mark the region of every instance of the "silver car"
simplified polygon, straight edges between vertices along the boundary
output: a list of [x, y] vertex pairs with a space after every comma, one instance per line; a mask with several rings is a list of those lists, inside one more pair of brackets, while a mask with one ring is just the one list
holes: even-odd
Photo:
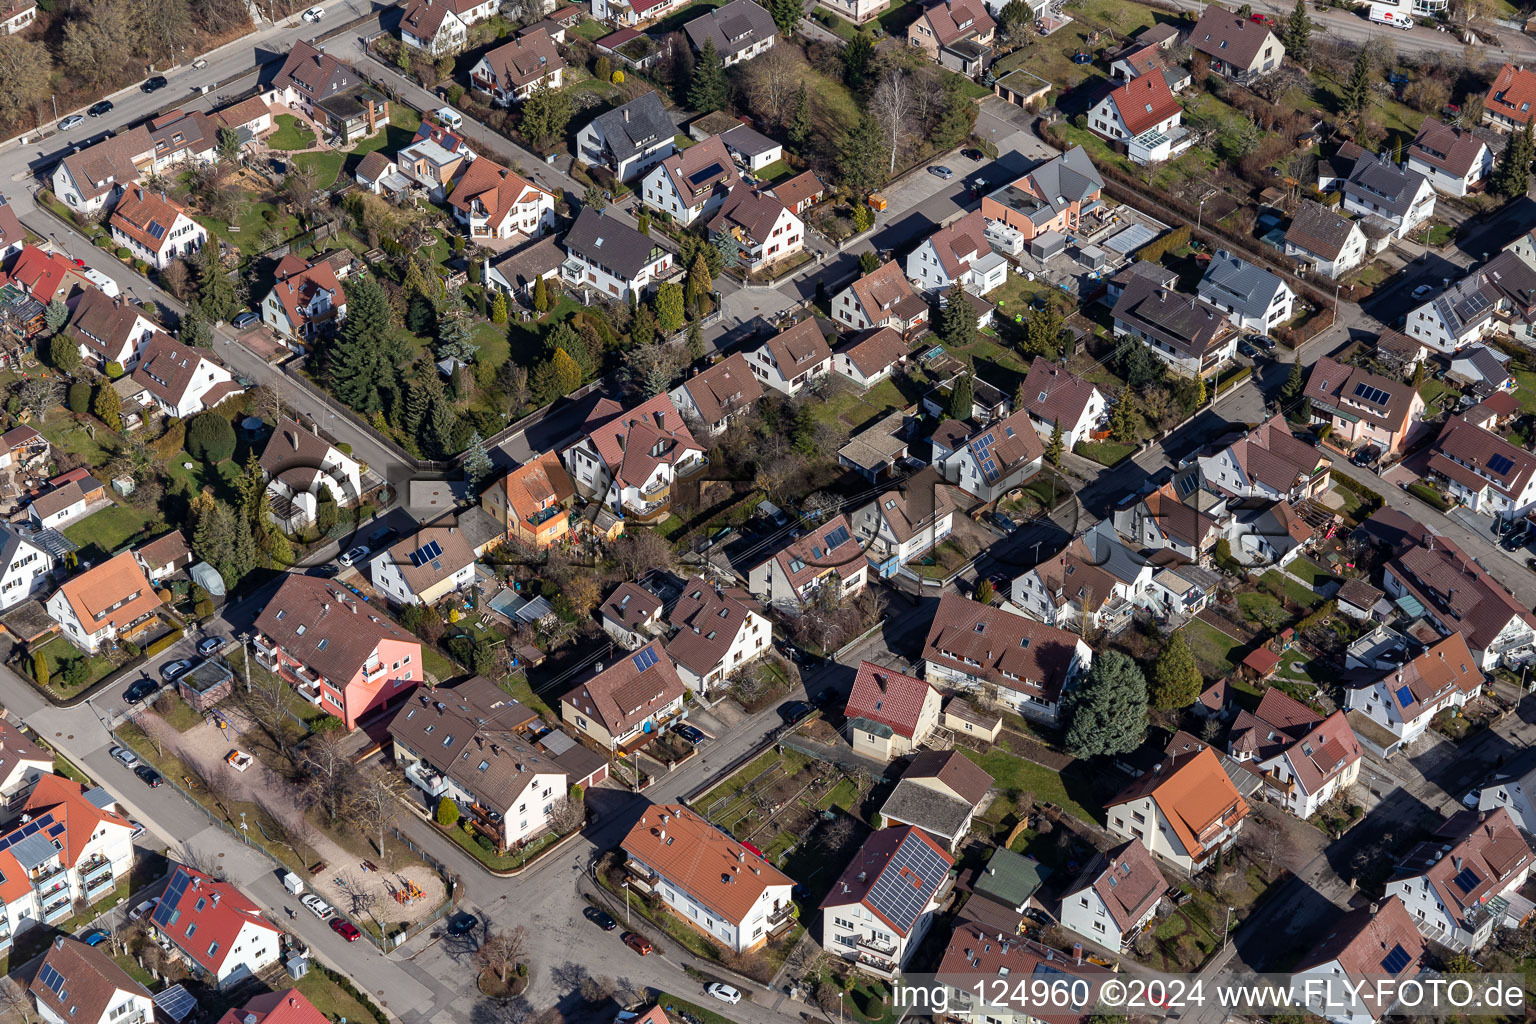
[[109, 752], [110, 756], [128, 768], [133, 768], [139, 764], [139, 760], [136, 754], [127, 748], [120, 746], [113, 746]]

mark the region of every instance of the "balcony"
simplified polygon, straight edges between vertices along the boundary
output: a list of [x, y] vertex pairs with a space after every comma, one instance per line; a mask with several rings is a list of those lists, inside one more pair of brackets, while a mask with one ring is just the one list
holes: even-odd
[[81, 868], [80, 873], [81, 880], [85, 885], [90, 886], [103, 877], [110, 879], [113, 875], [111, 861], [103, 858], [88, 864]]
[[300, 682], [295, 688], [299, 695], [312, 704], [318, 706], [321, 702], [321, 689], [318, 683], [304, 682]]
[[415, 762], [406, 766], [404, 770], [407, 779], [430, 795], [435, 797], [443, 795], [447, 790], [447, 781], [440, 773], [421, 762]]
[[895, 944], [882, 941], [866, 935], [859, 938], [856, 944], [857, 949], [867, 951], [875, 956], [884, 958], [892, 961], [897, 955], [897, 948]]
[[43, 918], [45, 923], [53, 924], [69, 916], [72, 908], [72, 901], [67, 897], [44, 907]]
[[376, 664], [368, 666], [364, 666], [362, 674], [365, 681], [370, 681], [377, 678], [386, 672], [386, 666], [381, 662]]
[[704, 469], [709, 463], [709, 459], [704, 456], [698, 456], [679, 462], [674, 468], [675, 479], [684, 479]]
[[85, 895], [87, 900], [93, 903], [114, 889], [115, 885], [115, 879], [110, 873], [98, 879], [85, 885]]
[[61, 864], [40, 869], [30, 878], [34, 888], [41, 892], [51, 891], [67, 883], [67, 868]]
[[280, 659], [280, 651], [276, 644], [264, 637], [256, 637], [253, 642], [253, 646], [257, 662], [270, 670], [275, 670], [278, 666]]

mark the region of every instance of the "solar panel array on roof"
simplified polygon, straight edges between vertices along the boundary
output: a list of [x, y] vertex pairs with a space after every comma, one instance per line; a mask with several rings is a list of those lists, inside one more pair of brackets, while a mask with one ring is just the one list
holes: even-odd
[[412, 552], [410, 558], [412, 565], [418, 567], [439, 558], [443, 552], [438, 541], [433, 540]]
[[179, 902], [192, 878], [184, 870], [178, 870], [156, 907], [152, 915], [153, 922], [163, 929], [173, 922], [178, 913]]
[[[51, 813], [37, 818], [15, 830], [0, 839], [0, 851], [8, 849], [16, 843], [44, 829], [54, 825], [54, 819]], [[56, 829], [51, 829], [47, 834], [55, 837], [65, 829], [61, 823]]]
[[61, 1001], [64, 997], [65, 978], [51, 965], [45, 963], [41, 968], [38, 975], [40, 981], [54, 993]]
[[647, 648], [632, 656], [632, 660], [635, 666], [638, 670], [643, 672], [658, 663], [658, 658], [653, 648]]
[[721, 176], [725, 174], [725, 168], [717, 161], [689, 176], [688, 183], [696, 190], [703, 185], [711, 184]]
[[1490, 470], [1495, 473], [1501, 475], [1505, 474], [1511, 470], [1514, 466], [1514, 461], [1507, 456], [1502, 454], [1496, 454], [1489, 458], [1488, 465]]
[[1041, 962], [1036, 965], [1032, 973], [1032, 977], [1044, 980], [1051, 990], [1051, 1005], [1059, 1005], [1058, 1000], [1066, 999], [1071, 1001], [1071, 1008], [1074, 1012], [1082, 1010], [1085, 1006], [1088, 986], [1074, 984], [1079, 980], [1067, 975], [1067, 973], [1052, 964]]
[[838, 547], [850, 540], [850, 535], [847, 528], [841, 525], [826, 535], [825, 540], [828, 546], [829, 551]]
[[1474, 869], [1469, 867], [1462, 869], [1452, 880], [1454, 885], [1464, 894], [1470, 893], [1479, 883], [1480, 879]]
[[187, 990], [184, 985], [178, 984], [153, 995], [152, 999], [156, 1009], [168, 1014], [175, 1021], [185, 1020], [197, 1007], [197, 1001]]
[[1397, 693], [1397, 697], [1401, 705], [1406, 708], [1414, 703], [1414, 697], [1409, 687], [1405, 685], [1398, 688]]
[[1381, 962], [1381, 966], [1388, 974], [1395, 975], [1407, 967], [1411, 960], [1410, 956], [1400, 944], [1396, 944]]
[[145, 231], [152, 237], [156, 239], [162, 239], [166, 231], [165, 227], [155, 220], [151, 220]]
[[904, 933], [908, 932], [921, 914], [948, 873], [948, 864], [914, 832], [910, 832], [903, 840], [868, 894], [867, 902]]
[[1387, 392], [1362, 382], [1358, 384], [1354, 392], [1354, 396], [1374, 405], [1385, 406], [1389, 401], [1390, 397]]

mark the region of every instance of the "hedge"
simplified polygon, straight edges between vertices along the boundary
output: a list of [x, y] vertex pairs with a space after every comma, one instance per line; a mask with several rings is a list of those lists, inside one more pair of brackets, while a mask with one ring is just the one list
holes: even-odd
[[150, 643], [144, 650], [145, 657], [152, 657], [166, 650], [182, 638], [182, 634], [174, 631]]
[[1417, 481], [1408, 486], [1407, 490], [1415, 496], [1443, 513], [1449, 511], [1451, 507], [1434, 487], [1422, 481]]

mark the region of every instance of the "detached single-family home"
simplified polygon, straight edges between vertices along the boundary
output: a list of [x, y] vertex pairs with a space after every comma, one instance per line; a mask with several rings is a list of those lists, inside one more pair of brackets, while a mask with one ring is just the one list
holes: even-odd
[[1239, 498], [1260, 497], [1275, 501], [1284, 498], [1294, 502], [1319, 496], [1327, 490], [1331, 477], [1332, 460], [1323, 455], [1314, 446], [1295, 437], [1282, 414], [1277, 414], [1213, 453], [1197, 457], [1200, 480], [1209, 490]]
[[685, 687], [671, 658], [658, 639], [632, 653], [623, 655], [591, 678], [572, 689], [561, 698], [561, 720], [604, 750], [630, 752], [644, 745], [657, 734], [662, 726], [682, 715]]
[[266, 920], [260, 908], [235, 886], [179, 863], [150, 918], [157, 931], [181, 952], [199, 974], [207, 978], [216, 989], [229, 990], [256, 977], [280, 960], [282, 931]]
[[643, 296], [656, 284], [678, 270], [673, 263], [673, 254], [629, 225], [588, 206], [582, 210], [562, 241], [568, 257], [561, 267], [561, 276], [570, 287], [591, 289], [609, 297], [628, 301], [631, 295]]
[[804, 223], [782, 203], [765, 190], [739, 186], [732, 189], [719, 210], [708, 222], [709, 239], [716, 245], [725, 247], [728, 261], [734, 261], [750, 272], [763, 269], [804, 250]]
[[733, 420], [750, 411], [764, 394], [762, 383], [752, 371], [745, 354], [735, 352], [684, 381], [668, 393], [673, 405], [689, 424], [695, 433], [704, 436], [714, 436], [723, 432]]
[[9, 721], [0, 720], [0, 807], [10, 811], [28, 799], [41, 778], [53, 774], [54, 755], [24, 735], [18, 726]]
[[124, 551], [112, 558], [69, 579], [45, 603], [48, 615], [59, 624], [66, 638], [76, 646], [91, 654], [119, 639], [130, 639], [141, 631], [146, 621], [157, 613], [161, 603], [143, 569], [130, 551]]
[[1063, 895], [1059, 918], [1062, 927], [1112, 952], [1122, 952], [1152, 919], [1168, 886], [1160, 870], [1145, 846], [1134, 839], [1108, 850], [1097, 853]]
[[1422, 174], [1436, 191], [1453, 196], [1465, 196], [1490, 175], [1493, 168], [1493, 154], [1488, 145], [1471, 131], [1449, 126], [1435, 117], [1426, 117], [1405, 153], [1407, 169]]
[[1505, 520], [1519, 519], [1536, 507], [1536, 455], [1470, 420], [1468, 413], [1449, 418], [1434, 444], [1428, 468], [1432, 474], [1444, 480], [1448, 490], [1473, 511]]
[[468, 29], [471, 25], [488, 20], [497, 13], [499, 6], [497, 0], [407, 0], [400, 22], [399, 29], [403, 43], [436, 58], [455, 54], [466, 48]]
[[1285, 235], [1285, 253], [1329, 279], [1336, 279], [1362, 264], [1367, 248], [1367, 238], [1358, 221], [1348, 218], [1309, 199], [1300, 204]]
[[1518, 387], [1518, 381], [1509, 370], [1510, 356], [1503, 352], [1480, 344], [1458, 351], [1451, 360], [1451, 373], [1471, 383], [1479, 395], [1490, 395], [1494, 392], [1501, 391], [1514, 392]]
[[1344, 711], [1337, 711], [1325, 718], [1278, 689], [1267, 689], [1255, 712], [1240, 710], [1227, 735], [1227, 752], [1238, 761], [1248, 763], [1263, 777], [1262, 796], [1305, 820], [1358, 779], [1361, 756], [1359, 744], [1351, 731]]
[[882, 577], [892, 577], [904, 566], [937, 546], [952, 533], [954, 506], [942, 481], [933, 467], [926, 467], [896, 488], [883, 493], [853, 514], [854, 529], [873, 570]]
[[344, 149], [382, 130], [390, 123], [389, 99], [369, 85], [351, 66], [300, 39], [294, 43], [283, 65], [263, 94], [263, 99], [269, 104], [282, 104], [300, 111], [319, 126]]
[[1121, 539], [1107, 519], [1068, 543], [1066, 547], [1013, 579], [1011, 601], [1032, 617], [1056, 628], [1081, 630], [1086, 616], [1099, 628], [1112, 633], [1129, 623], [1136, 606], [1142, 605], [1155, 572], [1153, 567]]
[[552, 281], [558, 278], [565, 255], [560, 239], [553, 234], [546, 234], [540, 238], [508, 250], [498, 257], [487, 260], [483, 268], [483, 278], [487, 286], [501, 292], [510, 299], [522, 299], [531, 305], [538, 280]]
[[1203, 301], [1159, 285], [1156, 281], [1138, 275], [1127, 283], [1113, 309], [1115, 337], [1134, 337], [1146, 344], [1153, 354], [1184, 376], [1210, 376], [1236, 355], [1237, 332], [1230, 320], [1217, 308]]
[[396, 153], [395, 160], [403, 177], [427, 189], [430, 198], [435, 202], [441, 202], [461, 173], [477, 156], [460, 135], [437, 123], [429, 116], [424, 118], [411, 142]]
[[676, 126], [667, 114], [657, 93], [652, 90], [617, 108], [600, 115], [580, 131], [577, 142], [577, 157], [584, 162], [608, 167], [621, 181], [630, 182], [676, 151]]
[[252, 644], [257, 662], [291, 683], [303, 698], [342, 721], [348, 730], [355, 728], [360, 718], [398, 706], [425, 677], [420, 641], [339, 584], [323, 579], [289, 573], [257, 619]]
[[104, 371], [107, 364], [115, 362], [129, 371], [136, 365], [139, 355], [152, 336], [161, 330], [159, 325], [147, 317], [139, 306], [121, 298], [112, 298], [97, 290], [91, 289], [83, 292], [74, 302], [66, 333], [78, 341], [81, 358], [95, 368]]
[[324, 1024], [329, 1018], [312, 1004], [296, 987], [284, 990], [265, 992], [246, 1001], [243, 1006], [234, 1006], [226, 1011], [216, 1024]]
[[910, 350], [909, 344], [898, 331], [890, 327], [879, 327], [864, 330], [849, 337], [834, 354], [833, 368], [863, 389], [867, 389], [890, 377], [897, 368], [905, 362]]
[[1128, 157], [1135, 163], [1146, 164], [1161, 162], [1177, 156], [1193, 144], [1194, 138], [1182, 125], [1182, 107], [1163, 74], [1136, 76], [1111, 91], [1092, 108], [1088, 115], [1089, 129], [1101, 137], [1125, 146]]
[[674, 631], [665, 648], [687, 688], [701, 695], [707, 695], [723, 684], [731, 674], [757, 660], [771, 649], [772, 627], [751, 595], [737, 587], [726, 588], [695, 575], [687, 581], [667, 620]]
[[226, 368], [204, 357], [203, 352], [158, 330], [144, 347], [130, 378], [138, 392], [133, 398], [143, 407], [158, 407], [164, 416], [184, 419], [216, 406], [226, 399], [243, 391]]
[[931, 682], [956, 689], [995, 691], [997, 702], [1021, 715], [1054, 726], [1059, 720], [1061, 697], [1089, 668], [1094, 654], [1078, 635], [1035, 621], [1016, 611], [995, 608], [948, 592], [942, 596], [924, 646], [924, 675]]
[[892, 979], [903, 970], [927, 933], [942, 898], [947, 893], [954, 857], [919, 828], [898, 825], [871, 834], [821, 903], [824, 948], [868, 972]]
[[982, 0], [939, 0], [923, 7], [917, 19], [907, 28], [906, 39], [908, 45], [917, 48], [943, 67], [970, 77], [980, 76], [990, 66], [993, 56], [991, 44], [995, 33], [996, 22]]
[[1432, 836], [1409, 853], [1386, 888], [1386, 895], [1400, 898], [1421, 935], [1451, 950], [1475, 952], [1486, 946], [1496, 928], [1519, 927], [1529, 917], [1529, 902], [1518, 894], [1531, 872], [1534, 854], [1507, 811], [1500, 808], [1490, 811], [1461, 810], [1449, 817]]
[[1249, 83], [1278, 69], [1285, 55], [1285, 47], [1266, 24], [1257, 22], [1242, 14], [1211, 4], [1205, 8], [1190, 35], [1189, 42], [1193, 49], [1209, 58], [1211, 72], [1241, 83]]
[[379, 151], [375, 151], [365, 155], [354, 173], [354, 180], [364, 189], [376, 195], [392, 195], [408, 188], [411, 182], [401, 172], [397, 161]]
[[1213, 862], [1218, 852], [1232, 847], [1250, 810], [1211, 748], [1202, 746], [1198, 751], [1165, 758], [1106, 804], [1109, 831], [1139, 841], [1148, 851], [1188, 875], [1194, 875]]
[[1010, 230], [1020, 245], [1031, 242], [1038, 236], [1053, 233], [1064, 235], [1077, 233], [1082, 227], [1082, 214], [1101, 208], [1103, 181], [1087, 154], [1079, 145], [1039, 165], [1022, 177], [983, 198], [981, 211], [993, 231], [999, 225]]
[[791, 892], [796, 883], [754, 852], [679, 803], [649, 806], [619, 846], [628, 857], [629, 887], [658, 895], [665, 905], [689, 926], [738, 953], [756, 949], [791, 930], [796, 920]]
[[833, 298], [832, 317], [845, 327], [860, 330], [876, 326], [890, 326], [907, 336], [928, 322], [929, 304], [915, 293], [900, 264], [893, 260], [862, 276]]
[[706, 465], [703, 447], [694, 439], [682, 417], [664, 392], [627, 411], [607, 398], [598, 403], [581, 429], [585, 432], [579, 441], [562, 452], [562, 458], [579, 494], [602, 502], [614, 512], [648, 523], [668, 514], [673, 484]]
[[190, 547], [182, 531], [178, 529], [167, 533], [134, 549], [136, 557], [152, 583], [158, 584], [175, 573], [189, 568], [194, 561]]
[[545, 549], [565, 539], [570, 529], [569, 509], [574, 497], [574, 486], [556, 452], [545, 452], [510, 472], [482, 493], [480, 506], [505, 528], [505, 538], [536, 551]]
[[[942, 955], [935, 979], [950, 1007], [966, 1007], [966, 1014], [1001, 1024], [1032, 1024], [1045, 1018], [1056, 1024], [1085, 1024], [1105, 982], [1114, 976], [1108, 968], [1016, 935], [1001, 935], [996, 926], [965, 919], [956, 924]], [[1045, 980], [1051, 991], [1080, 993], [1065, 999], [1066, 1005], [1053, 1009], [1042, 1019], [1040, 1006], [1017, 984], [993, 984], [1005, 978]]]
[[1532, 104], [1536, 102], [1536, 72], [1506, 62], [1501, 66], [1484, 100], [1482, 123], [1501, 131], [1512, 132], [1520, 129], [1532, 118]]
[[73, 937], [61, 933], [50, 944], [28, 987], [40, 1018], [47, 1024], [153, 1024], [156, 1019], [155, 1006], [150, 992], [126, 973], [103, 946], [93, 946]]
[[1507, 249], [1466, 275], [1449, 288], [1408, 312], [1403, 331], [1412, 339], [1443, 353], [1453, 353], [1497, 334], [1514, 333], [1521, 338], [1532, 337], [1524, 315], [1536, 298], [1536, 270], [1513, 249]]
[[781, 202], [796, 215], [800, 215], [820, 200], [824, 193], [824, 185], [814, 171], [809, 170], [771, 187], [766, 190]]
[[207, 230], [187, 214], [185, 207], [161, 193], [151, 192], [139, 184], [127, 188], [114, 207], [109, 219], [109, 230], [114, 241], [157, 270], [164, 270], [173, 259], [191, 256], [207, 242]]
[[262, 321], [288, 342], [308, 343], [333, 330], [346, 314], [346, 295], [329, 261], [311, 261], [289, 252], [279, 263], [274, 273], [274, 284], [261, 303]]
[[1424, 401], [1411, 385], [1336, 361], [1328, 356], [1319, 356], [1310, 373], [1304, 395], [1311, 402], [1312, 422], [1332, 424], [1332, 439], [1358, 445], [1373, 444], [1388, 453], [1401, 452], [1411, 434], [1423, 419]]
[[480, 240], [517, 240], [539, 236], [554, 225], [554, 196], [510, 170], [483, 156], [467, 165], [448, 196], [456, 222], [465, 226], [472, 242]]
[[1198, 287], [1199, 298], [1225, 312], [1236, 326], [1243, 329], [1265, 333], [1291, 320], [1296, 294], [1280, 277], [1224, 250], [1217, 249]]
[[897, 784], [879, 810], [885, 825], [908, 825], [918, 827], [953, 853], [968, 835], [972, 819], [996, 781], [966, 755], [956, 750], [925, 749], [917, 752], [911, 759]]
[[362, 497], [361, 466], [357, 461], [292, 418], [285, 417], [276, 425], [260, 456], [260, 466], [267, 479], [274, 517], [289, 530], [314, 523], [323, 488], [330, 492], [330, 499], [343, 508], [356, 504]]
[[1016, 412], [1004, 419], [978, 430], [941, 459], [937, 464], [945, 480], [957, 485], [965, 492], [985, 502], [996, 500], [1040, 471], [1045, 455], [1045, 446], [1031, 422], [1030, 414], [1026, 410]]
[[986, 237], [986, 218], [978, 209], [959, 218], [932, 234], [906, 258], [906, 275], [924, 293], [946, 292], [957, 284], [974, 295], [984, 295], [1006, 282], [1008, 271], [1007, 259], [994, 251]]
[[213, 112], [212, 117], [221, 126], [235, 132], [241, 148], [253, 145], [258, 140], [275, 129], [275, 122], [271, 108], [261, 96], [257, 95], [237, 102]]
[[862, 591], [867, 582], [869, 564], [862, 547], [855, 539], [844, 516], [838, 514], [825, 523], [805, 533], [751, 568], [748, 575], [750, 591], [758, 600], [792, 614], [797, 614], [814, 601], [818, 592], [825, 587], [833, 588], [833, 598], [850, 598]]
[[[1291, 971], [1297, 992], [1305, 994], [1302, 1003], [1307, 1010], [1333, 1024], [1374, 1024], [1395, 1008], [1400, 984], [1417, 977], [1426, 966], [1426, 946], [1402, 899], [1390, 894], [1384, 901], [1350, 911], [1339, 917], [1319, 944], [1309, 951]], [[1359, 987], [1359, 998], [1350, 1000], [1342, 987], [1346, 984]], [[1388, 983], [1378, 990], [1378, 982]]]
[[[645, 174], [641, 195], [645, 205], [665, 214], [683, 226], [693, 224], [699, 217], [712, 217], [725, 203], [728, 195], [740, 185], [740, 176], [720, 137], [715, 136], [670, 156]], [[750, 4], [752, 0], [735, 0]]]
[[1103, 421], [1107, 413], [1107, 400], [1095, 385], [1041, 356], [1036, 356], [1021, 386], [1025, 410], [1040, 439], [1048, 441], [1059, 427], [1066, 449], [1070, 450], [1078, 443], [1090, 440], [1092, 431]]
[[1362, 217], [1375, 218], [1384, 224], [1394, 237], [1403, 238], [1434, 214], [1436, 195], [1427, 178], [1416, 171], [1400, 167], [1384, 157], [1363, 151], [1355, 160], [1348, 174], [1341, 183], [1344, 210]]
[[0, 34], [7, 35], [16, 34], [31, 24], [35, 20], [38, 7], [36, 0], [5, 0], [5, 4], [0, 4]]
[[763, 384], [789, 396], [796, 395], [815, 379], [827, 375], [833, 368], [833, 355], [816, 318], [812, 316], [801, 320], [772, 337], [747, 355], [748, 368]]
[[733, 0], [726, 4], [687, 22], [683, 27], [694, 50], [701, 52], [707, 42], [713, 42], [716, 50], [726, 67], [751, 59], [768, 50], [776, 43], [777, 31], [773, 17], [761, 6], [751, 0]]
[[1363, 669], [1345, 673], [1343, 678], [1349, 720], [1359, 739], [1381, 756], [1388, 756], [1425, 733], [1435, 715], [1446, 708], [1461, 707], [1479, 691], [1484, 681], [1483, 673], [1464, 636], [1454, 632], [1406, 663], [1386, 671]]
[[661, 597], [633, 581], [625, 581], [598, 607], [599, 620], [604, 630], [627, 650], [633, 650], [643, 646], [658, 637], [664, 637], [667, 631], [662, 615], [664, 604]]
[[548, 32], [537, 29], [521, 35], [487, 52], [470, 70], [470, 78], [474, 87], [490, 94], [498, 105], [509, 106], [526, 99], [536, 88], [558, 89], [562, 86], [565, 64]]
[[911, 753], [924, 744], [938, 725], [942, 702], [939, 692], [926, 681], [894, 671], [873, 662], [863, 661], [858, 669], [845, 709], [850, 741], [855, 753], [885, 761]]
[[369, 564], [370, 581], [389, 601], [398, 606], [421, 604], [432, 606], [452, 594], [461, 593], [473, 583], [475, 575], [475, 552], [457, 526], [428, 525], [405, 537], [391, 547], [374, 555]]
[[632, 26], [662, 18], [685, 5], [685, 0], [592, 0], [591, 15], [594, 19], [624, 26]]
[[207, 164], [217, 159], [217, 123], [201, 110], [187, 113], [177, 109], [64, 157], [52, 172], [52, 186], [56, 196], [72, 209], [92, 214], [115, 203], [124, 189], [153, 175], [165, 173], [175, 166]]

